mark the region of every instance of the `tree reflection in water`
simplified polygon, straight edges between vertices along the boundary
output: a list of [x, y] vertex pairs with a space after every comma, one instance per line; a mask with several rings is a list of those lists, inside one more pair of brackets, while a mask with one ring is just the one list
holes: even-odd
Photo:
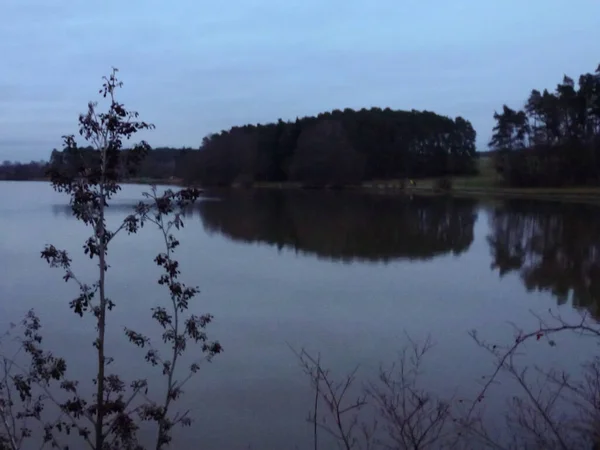
[[428, 259], [448, 253], [460, 254], [466, 251], [473, 241], [473, 226], [477, 217], [475, 201], [464, 199], [447, 199], [439, 197], [416, 197], [396, 196], [328, 191], [281, 191], [256, 190], [252, 191], [231, 191], [221, 197], [221, 201], [205, 201], [198, 205], [204, 226], [210, 232], [218, 232], [231, 239], [247, 242], [262, 242], [282, 248], [289, 248], [328, 259], [349, 262], [354, 261], [383, 262], [399, 259]]
[[490, 217], [490, 233], [488, 240], [492, 256], [492, 270], [498, 270], [501, 277], [511, 272], [517, 272], [528, 290], [548, 292], [555, 296], [559, 305], [570, 301], [575, 307], [588, 309], [596, 318], [600, 318], [599, 300], [600, 296], [600, 208], [591, 205], [571, 204], [522, 200], [509, 200], [492, 210]]

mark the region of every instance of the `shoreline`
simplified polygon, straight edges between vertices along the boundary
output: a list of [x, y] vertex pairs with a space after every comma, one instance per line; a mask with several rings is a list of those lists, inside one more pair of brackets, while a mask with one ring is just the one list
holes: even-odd
[[[285, 182], [281, 183], [267, 182], [256, 183], [246, 186], [235, 185], [227, 187], [193, 186], [203, 191], [227, 189], [237, 190], [250, 189], [320, 191], [333, 191], [362, 192], [393, 195], [401, 195], [448, 196], [476, 198], [496, 198], [505, 199], [516, 198], [596, 204], [600, 204], [600, 187], [530, 188], [519, 188], [489, 185], [478, 185], [466, 186], [461, 183], [446, 191], [437, 190], [433, 188], [433, 179], [421, 181], [417, 180], [417, 186], [410, 186], [402, 187], [398, 180], [366, 182], [361, 185], [345, 186], [336, 188], [328, 187], [309, 187], [303, 186], [299, 183]], [[157, 184], [155, 185], [186, 187], [182, 180], [137, 179], [123, 181], [123, 184], [144, 185]], [[33, 179], [31, 180], [0, 180], [12, 182], [50, 182], [46, 179]]]
[[445, 192], [435, 192], [431, 190], [417, 188], [413, 192], [417, 195], [448, 195], [458, 197], [478, 198], [483, 199], [487, 198], [502, 199], [527, 199], [543, 201], [575, 202], [600, 205], [600, 188], [564, 188], [560, 189], [554, 188], [486, 188], [474, 189], [460, 188]]
[[[146, 179], [141, 178], [137, 179], [133, 179], [122, 181], [122, 184], [146, 185], [150, 185], [155, 184], [155, 185], [172, 186], [179, 186], [184, 187], [182, 180], [176, 179], [172, 180], [164, 179]], [[32, 179], [22, 179], [18, 180], [8, 179], [0, 179], [0, 182], [43, 182], [50, 183], [50, 178], [34, 178]]]
[[232, 186], [228, 189], [265, 189], [288, 190], [330, 191], [364, 192], [381, 194], [398, 195], [446, 196], [477, 198], [498, 198], [502, 199], [519, 198], [538, 200], [573, 202], [579, 202], [593, 204], [600, 204], [600, 187], [531, 188], [520, 188], [497, 186], [485, 186], [476, 187], [458, 186], [446, 191], [437, 190], [425, 182], [423, 186], [401, 188], [399, 183], [393, 181], [383, 182], [377, 183], [366, 183], [362, 185], [333, 188], [326, 187], [318, 188], [307, 188], [295, 183], [258, 183], [248, 187]]

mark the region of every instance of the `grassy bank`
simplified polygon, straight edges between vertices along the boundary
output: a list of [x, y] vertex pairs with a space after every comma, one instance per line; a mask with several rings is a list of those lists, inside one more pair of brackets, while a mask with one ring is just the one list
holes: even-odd
[[[361, 186], [346, 187], [345, 190], [361, 190], [373, 192], [424, 195], [432, 195], [449, 194], [462, 197], [521, 197], [552, 200], [577, 201], [600, 203], [600, 187], [537, 188], [514, 188], [485, 184], [473, 177], [472, 179], [452, 179], [453, 186], [450, 191], [442, 192], [434, 189], [436, 179], [418, 180], [416, 187], [407, 186], [402, 189], [402, 183], [397, 180], [389, 180], [365, 183]], [[262, 189], [302, 189], [302, 185], [295, 183], [257, 183], [251, 187]]]
[[[545, 200], [568, 201], [574, 201], [600, 204], [600, 188], [581, 187], [557, 188], [517, 188], [495, 187], [484, 188], [458, 187], [454, 187], [449, 193], [454, 196], [461, 197], [472, 197], [487, 198], [491, 197], [506, 198], [525, 198]], [[418, 188], [406, 191], [421, 195], [439, 195], [440, 193], [430, 189], [418, 187]]]
[[[502, 180], [496, 172], [493, 166], [493, 162], [490, 157], [485, 156], [478, 158], [477, 163], [478, 175], [466, 176], [448, 177], [452, 183], [453, 190], [459, 191], [468, 190], [496, 190], [500, 188], [502, 184]], [[425, 178], [416, 180], [416, 187], [407, 186], [407, 189], [419, 191], [432, 191], [440, 178]], [[384, 189], [387, 188], [398, 188], [402, 185], [401, 180], [377, 180], [367, 183], [363, 183], [363, 187]]]
[[[566, 201], [574, 201], [600, 204], [600, 187], [535, 188], [518, 188], [505, 186], [494, 169], [491, 157], [483, 156], [478, 159], [478, 175], [451, 177], [452, 190], [447, 192], [455, 196], [486, 198], [516, 198], [520, 197], [538, 199]], [[375, 180], [363, 183], [359, 186], [346, 187], [347, 190], [363, 190], [372, 192], [391, 193], [406, 193], [420, 195], [438, 195], [442, 193], [435, 188], [439, 178], [416, 179], [416, 186], [404, 185], [403, 180]], [[182, 180], [176, 179], [133, 178], [124, 182], [128, 184], [149, 184], [183, 186]], [[306, 188], [301, 183], [287, 182], [280, 183], [272, 182], [255, 183], [247, 187], [265, 189], [301, 189]]]
[[[576, 201], [588, 203], [600, 203], [600, 187], [535, 188], [518, 188], [504, 186], [501, 179], [494, 169], [492, 159], [486, 155], [478, 159], [478, 175], [451, 177], [452, 189], [449, 193], [455, 196], [470, 197], [503, 197], [507, 198], [520, 197], [550, 200], [571, 201]], [[392, 193], [396, 192], [409, 193], [420, 195], [439, 195], [440, 191], [435, 188], [438, 178], [416, 179], [416, 186], [403, 185], [403, 180], [375, 180], [364, 183], [360, 186], [355, 186], [347, 189], [361, 189], [369, 191]], [[258, 188], [291, 189], [298, 189], [303, 187], [300, 183], [257, 183], [252, 186]]]
[[[520, 197], [550, 200], [571, 201], [578, 201], [588, 203], [600, 203], [600, 187], [576, 187], [554, 188], [524, 188], [510, 187], [503, 185], [503, 181], [494, 169], [491, 157], [484, 156], [478, 159], [478, 174], [473, 176], [450, 177], [452, 184], [451, 194], [457, 196], [482, 197], [500, 197], [511, 198]], [[405, 191], [417, 194], [430, 195], [438, 195], [435, 186], [438, 179], [434, 178], [418, 179], [416, 187], [405, 187]], [[382, 182], [366, 183], [364, 186], [370, 189], [393, 189], [401, 184], [398, 180], [390, 182]]]

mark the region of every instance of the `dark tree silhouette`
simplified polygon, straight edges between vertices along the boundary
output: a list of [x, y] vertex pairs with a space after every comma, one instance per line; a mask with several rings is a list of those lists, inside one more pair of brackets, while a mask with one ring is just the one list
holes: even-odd
[[504, 177], [507, 183], [517, 186], [541, 186], [596, 185], [600, 184], [600, 65], [594, 74], [588, 73], [580, 76], [577, 84], [566, 75], [553, 94], [546, 90], [541, 93], [537, 90], [532, 91], [523, 110], [516, 111], [504, 105], [502, 113], [494, 113], [496, 124], [489, 147], [496, 152], [496, 168]]
[[[155, 180], [184, 181], [189, 184], [211, 186], [250, 185], [256, 182], [283, 182], [290, 181], [313, 186], [339, 186], [356, 184], [365, 180], [411, 178], [465, 174], [474, 174], [476, 153], [475, 145], [476, 133], [470, 122], [461, 117], [454, 119], [426, 111], [396, 111], [389, 109], [372, 108], [356, 111], [351, 109], [339, 110], [285, 122], [280, 119], [275, 123], [239, 126], [206, 136], [198, 149], [159, 148], [148, 152], [135, 175], [122, 176], [124, 181]], [[50, 162], [55, 167], [65, 159], [61, 152], [53, 150]], [[0, 167], [0, 180], [15, 176], [12, 170]], [[121, 171], [126, 175], [125, 160], [131, 150], [124, 149], [121, 156]], [[37, 179], [41, 173], [29, 171], [19, 179]], [[93, 147], [82, 148], [90, 157], [93, 153]]]
[[3, 161], [2, 165], [0, 165], [0, 180], [11, 181], [38, 180], [43, 180], [46, 178], [47, 162], [43, 161], [32, 161], [28, 163], [22, 163], [7, 161]]
[[[141, 130], [153, 129], [153, 125], [138, 120], [138, 114], [125, 108], [116, 98], [116, 91], [122, 86], [114, 68], [112, 74], [105, 78], [100, 94], [108, 103], [107, 112], [99, 112], [97, 103], [89, 103], [87, 112], [79, 116], [79, 134], [91, 145], [80, 149], [73, 136], [64, 136], [64, 151], [53, 153], [48, 174], [55, 190], [68, 194], [73, 215], [91, 229], [92, 233], [84, 245], [85, 254], [98, 261], [98, 278], [90, 285], [78, 277], [67, 252], [49, 244], [40, 254], [51, 266], [63, 270], [65, 282], [75, 282], [81, 293], [68, 305], [80, 317], [91, 315], [95, 323], [96, 336], [94, 340], [96, 371], [94, 382], [95, 394], [88, 398], [84, 393], [87, 388], [82, 381], [67, 378], [67, 361], [43, 349], [40, 320], [31, 311], [23, 322], [24, 334], [20, 343], [30, 358], [30, 364], [23, 364], [5, 356], [1, 359], [6, 375], [0, 384], [0, 422], [6, 426], [0, 430], [0, 448], [21, 449], [26, 439], [34, 439], [34, 444], [51, 443], [53, 447], [67, 448], [65, 433], [82, 437], [76, 448], [87, 446], [93, 449], [141, 449], [137, 434], [140, 421], [156, 422], [157, 432], [154, 448], [162, 449], [171, 441], [171, 430], [176, 424], [186, 425], [191, 423], [187, 413], [173, 412], [172, 403], [178, 399], [187, 380], [198, 371], [200, 360], [195, 361], [186, 373], [178, 362], [190, 342], [200, 343], [202, 359], [209, 359], [221, 351], [220, 343], [208, 341], [205, 329], [213, 316], [187, 314], [189, 303], [198, 292], [198, 288], [186, 286], [179, 280], [180, 270], [173, 254], [179, 243], [172, 232], [183, 226], [183, 210], [197, 199], [199, 192], [193, 189], [158, 194], [157, 188], [146, 194], [147, 202], [140, 202], [115, 230], [110, 230], [104, 217], [111, 198], [121, 189], [119, 183], [125, 176], [134, 176], [150, 147], [144, 140], [123, 153], [123, 143]], [[139, 348], [145, 348], [145, 361], [161, 370], [166, 379], [166, 388], [162, 402], [147, 398], [148, 384], [145, 379], [126, 381], [112, 371], [110, 349], [107, 345], [106, 334], [109, 313], [118, 303], [107, 296], [108, 252], [116, 235], [123, 232], [134, 233], [146, 223], [154, 224], [160, 232], [166, 249], [155, 258], [155, 262], [163, 271], [157, 283], [167, 288], [169, 300], [166, 306], [157, 306], [151, 309], [151, 316], [163, 330], [161, 339], [167, 351], [162, 353], [154, 340], [128, 328], [124, 330], [126, 338]], [[32, 421], [39, 423], [40, 433], [33, 433]]]
[[[238, 127], [205, 138], [200, 151], [188, 154], [188, 172], [182, 175], [186, 180], [207, 185], [230, 185], [240, 178], [266, 182], [294, 181], [309, 185], [331, 185], [354, 184], [363, 180], [432, 176], [474, 173], [475, 143], [476, 134], [469, 121], [459, 117], [454, 120], [426, 111], [395, 111], [388, 109], [373, 108], [356, 111], [349, 109], [329, 112], [288, 122], [279, 121], [273, 124]], [[253, 136], [252, 144], [248, 144], [248, 136]]]

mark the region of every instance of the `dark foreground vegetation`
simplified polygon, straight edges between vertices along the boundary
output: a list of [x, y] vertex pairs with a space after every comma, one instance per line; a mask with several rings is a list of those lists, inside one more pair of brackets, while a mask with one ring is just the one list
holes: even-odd
[[[17, 335], [11, 352], [3, 344], [0, 365], [0, 450], [50, 447], [63, 449], [84, 447], [99, 450], [113, 450], [150, 448], [161, 449], [169, 445], [174, 427], [190, 425], [191, 419], [186, 411], [174, 411], [174, 404], [183, 392], [184, 385], [199, 369], [200, 363], [221, 352], [220, 343], [208, 341], [205, 330], [213, 316], [189, 314], [188, 309], [199, 289], [181, 283], [179, 267], [173, 255], [179, 244], [173, 233], [183, 226], [182, 211], [198, 198], [200, 191], [193, 189], [167, 191], [160, 196], [153, 187], [145, 196], [147, 201], [138, 203], [116, 228], [109, 228], [105, 213], [113, 197], [119, 190], [124, 175], [134, 176], [149, 147], [143, 140], [123, 154], [122, 144], [141, 130], [151, 130], [155, 126], [139, 120], [136, 112], [127, 110], [117, 99], [117, 91], [122, 85], [114, 71], [104, 79], [101, 93], [107, 108], [103, 113], [96, 103], [90, 103], [87, 112], [79, 116], [79, 134], [92, 146], [82, 151], [71, 136], [65, 136], [61, 164], [52, 164], [48, 172], [53, 189], [68, 195], [72, 214], [90, 230], [90, 236], [83, 244], [84, 253], [97, 263], [97, 278], [90, 281], [80, 279], [69, 253], [52, 245], [46, 245], [40, 256], [52, 267], [60, 270], [65, 281], [75, 285], [80, 293], [67, 303], [75, 319], [87, 317], [92, 323], [88, 365], [95, 368], [93, 381], [73, 379], [66, 359], [44, 348], [40, 320], [32, 310], [23, 319], [21, 333]], [[108, 254], [116, 235], [136, 233], [143, 225], [156, 227], [163, 249], [153, 260], [162, 271], [157, 281], [165, 290], [166, 301], [149, 309], [148, 315], [162, 331], [160, 337], [147, 336], [125, 326], [122, 337], [141, 350], [140, 357], [164, 377], [160, 390], [149, 384], [147, 378], [126, 379], [114, 369], [111, 348], [107, 341], [107, 326], [111, 323], [110, 313], [120, 302], [107, 295]], [[182, 368], [181, 358], [194, 344], [198, 345], [192, 364]], [[141, 441], [139, 429], [142, 424], [154, 424], [152, 438]], [[22, 352], [27, 358], [16, 358]]]
[[[513, 342], [508, 344], [488, 341], [475, 330], [471, 331], [475, 357], [491, 357], [496, 367], [487, 374], [479, 375], [480, 383], [473, 386], [476, 394], [466, 397], [462, 395], [440, 396], [423, 384], [424, 369], [428, 359], [436, 357], [431, 338], [416, 343], [407, 335], [408, 344], [400, 350], [398, 360], [381, 366], [378, 375], [361, 383], [357, 381], [358, 369], [345, 375], [333, 374], [318, 354], [311, 354], [303, 349], [294, 351], [313, 388], [314, 403], [307, 420], [312, 425], [314, 448], [369, 449], [474, 449], [597, 450], [600, 446], [599, 422], [600, 418], [600, 358], [594, 356], [578, 368], [534, 367], [527, 362], [536, 353], [555, 349], [565, 342], [570, 334], [600, 342], [600, 326], [585, 317], [580, 320], [570, 321], [551, 311], [546, 317], [538, 317], [538, 326], [529, 331], [515, 327]], [[486, 407], [499, 384], [514, 391], [493, 408]], [[324, 437], [338, 445], [323, 445]]]

